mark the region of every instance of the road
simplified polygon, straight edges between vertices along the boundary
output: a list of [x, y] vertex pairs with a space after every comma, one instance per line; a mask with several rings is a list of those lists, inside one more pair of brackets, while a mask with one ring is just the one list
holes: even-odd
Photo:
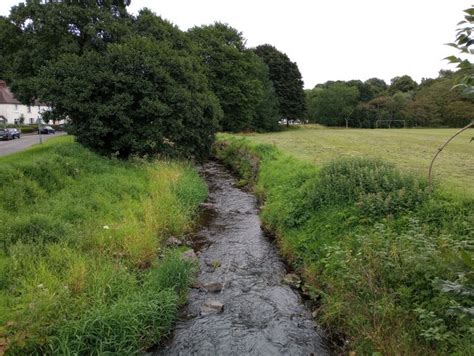
[[[39, 143], [39, 136], [36, 134], [26, 134], [22, 135], [20, 139], [16, 139], [8, 141], [0, 141], [0, 156], [5, 156], [17, 152], [21, 151], [31, 146]], [[67, 134], [62, 132], [61, 133], [57, 133], [53, 135], [42, 135], [43, 141], [47, 140], [53, 137], [61, 136]]]

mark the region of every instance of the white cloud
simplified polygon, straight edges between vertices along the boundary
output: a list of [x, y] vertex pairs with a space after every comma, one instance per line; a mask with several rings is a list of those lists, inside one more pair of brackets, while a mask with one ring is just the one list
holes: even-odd
[[[443, 44], [453, 41], [457, 22], [462, 19], [462, 11], [471, 5], [472, 0], [357, 0], [314, 0], [310, 1], [254, 0], [227, 1], [217, 0], [192, 1], [188, 0], [132, 0], [130, 11], [136, 14], [142, 7], [147, 7], [185, 30], [195, 25], [209, 24], [215, 21], [225, 22], [242, 31], [250, 46], [266, 43], [272, 44], [289, 55], [292, 60], [298, 63], [307, 88], [328, 80], [366, 79], [376, 76], [388, 81], [394, 76], [408, 74], [418, 81], [423, 77], [435, 77], [440, 69], [449, 67], [442, 59], [453, 53], [453, 49]], [[19, 2], [14, 0], [0, 0], [0, 14], [7, 15], [11, 6]]]

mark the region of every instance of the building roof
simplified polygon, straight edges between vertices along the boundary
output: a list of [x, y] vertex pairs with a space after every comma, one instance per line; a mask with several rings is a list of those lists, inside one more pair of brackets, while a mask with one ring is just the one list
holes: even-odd
[[0, 81], [0, 104], [16, 104], [21, 105], [21, 104], [15, 97], [8, 87], [5, 81], [1, 80]]
[[[7, 85], [5, 81], [1, 80], [0, 81], [0, 105], [3, 104], [10, 104], [23, 105], [21, 102], [17, 100]], [[40, 102], [37, 100], [35, 100], [34, 105], [37, 106], [48, 106], [47, 104]]]

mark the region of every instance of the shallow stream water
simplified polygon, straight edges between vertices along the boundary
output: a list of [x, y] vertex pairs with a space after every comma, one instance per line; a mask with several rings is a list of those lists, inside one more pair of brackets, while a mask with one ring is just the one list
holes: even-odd
[[[255, 197], [251, 194], [235, 187], [236, 180], [218, 162], [208, 162], [201, 169], [201, 173], [208, 183], [210, 192], [208, 201], [205, 205], [210, 215], [209, 221], [200, 228], [194, 236], [195, 250], [200, 249], [198, 255], [200, 270], [195, 287], [189, 293], [188, 302], [177, 325], [173, 336], [156, 355], [327, 355], [322, 334], [316, 327], [309, 311], [305, 306], [299, 294], [282, 281], [287, 272], [286, 268], [275, 247], [262, 231]], [[217, 281], [220, 291], [212, 293], [201, 287]], [[204, 304], [210, 301], [217, 305], [217, 309], [202, 308]], [[223, 310], [219, 311], [219, 303], [223, 303]]]

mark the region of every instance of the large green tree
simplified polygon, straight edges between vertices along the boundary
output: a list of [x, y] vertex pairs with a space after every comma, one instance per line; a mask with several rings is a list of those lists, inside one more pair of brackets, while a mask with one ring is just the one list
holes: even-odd
[[9, 83], [18, 99], [26, 104], [33, 102], [37, 97], [35, 81], [40, 70], [47, 64], [56, 60], [65, 53], [80, 54], [87, 50], [104, 51], [107, 45], [118, 41], [130, 32], [130, 18], [124, 8], [126, 3], [118, 1], [67, 1], [43, 3], [39, 0], [29, 0], [13, 7], [10, 14], [7, 18], [0, 18], [0, 37], [1, 61], [0, 73]]
[[221, 128], [225, 131], [236, 131], [273, 128], [277, 127], [278, 118], [275, 114], [275, 106], [278, 102], [271, 96], [275, 96], [272, 86], [268, 79], [268, 72], [266, 67], [259, 57], [245, 47], [245, 41], [240, 32], [226, 24], [216, 23], [208, 26], [195, 27], [189, 30], [189, 35], [198, 47], [198, 52], [204, 64], [211, 88], [218, 98], [224, 113], [221, 123]]
[[66, 1], [43, 4], [38, 1], [30, 0], [13, 8], [9, 17], [1, 20], [0, 27], [0, 42], [7, 50], [1, 54], [8, 61], [3, 70], [17, 96], [26, 103], [38, 98], [51, 104], [53, 117], [69, 118], [71, 131], [82, 144], [102, 154], [126, 157], [133, 155], [153, 155], [206, 157], [209, 153], [222, 112], [217, 99], [208, 87], [208, 81], [201, 62], [191, 41], [185, 33], [147, 10], [142, 11], [136, 18], [127, 14], [125, 7], [127, 3], [119, 0], [89, 1]]
[[269, 44], [265, 44], [255, 48], [255, 53], [265, 62], [269, 69], [269, 75], [275, 89], [279, 103], [279, 110], [281, 117], [291, 121], [292, 120], [304, 118], [306, 109], [305, 94], [303, 88], [302, 76], [296, 63], [291, 61], [288, 56]]
[[407, 75], [402, 75], [404, 76], [395, 77], [391, 79], [391, 84], [388, 90], [390, 94], [394, 94], [398, 91], [406, 93], [407, 92], [415, 90], [418, 86], [418, 84], [411, 77]]
[[141, 155], [158, 154], [169, 156], [193, 156], [199, 158], [206, 157], [210, 152], [221, 111], [216, 98], [207, 88], [207, 80], [196, 57], [175, 49], [172, 42], [155, 40], [141, 36], [132, 36], [121, 43], [109, 45], [104, 52], [88, 51], [82, 55], [66, 54], [53, 64], [42, 69], [40, 76], [41, 84], [38, 88], [41, 98], [53, 103], [56, 114], [70, 117], [72, 130], [79, 142], [103, 154], [116, 154], [121, 157], [127, 157], [133, 154]]
[[323, 88], [317, 87], [307, 94], [308, 106], [308, 116], [311, 121], [330, 126], [337, 126], [348, 125], [352, 115], [358, 103], [360, 95], [357, 87], [340, 82], [334, 82]]

